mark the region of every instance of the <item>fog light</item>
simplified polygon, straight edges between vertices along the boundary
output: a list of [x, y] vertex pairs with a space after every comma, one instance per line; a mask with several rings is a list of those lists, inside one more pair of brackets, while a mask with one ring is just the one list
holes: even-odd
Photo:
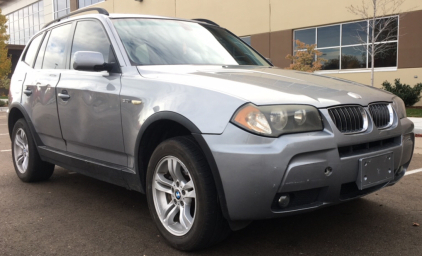
[[288, 206], [290, 202], [290, 196], [287, 194], [283, 195], [282, 194], [278, 200], [278, 204], [280, 208], [284, 208]]

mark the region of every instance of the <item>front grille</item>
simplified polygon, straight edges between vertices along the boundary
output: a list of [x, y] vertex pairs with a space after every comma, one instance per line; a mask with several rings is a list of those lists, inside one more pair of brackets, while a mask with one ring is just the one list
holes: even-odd
[[376, 103], [378, 104], [373, 104], [369, 105], [369, 111], [372, 117], [374, 123], [377, 128], [386, 128], [392, 125], [393, 119], [393, 111], [391, 106], [387, 103]]
[[339, 107], [336, 107], [328, 109], [329, 114], [331, 118], [340, 132], [345, 133], [356, 133], [364, 131], [367, 129], [368, 123], [367, 116], [365, 110], [360, 106], [343, 106]]

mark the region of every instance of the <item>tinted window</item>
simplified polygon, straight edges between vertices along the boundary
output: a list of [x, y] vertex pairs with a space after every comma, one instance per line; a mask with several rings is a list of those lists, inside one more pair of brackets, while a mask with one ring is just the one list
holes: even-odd
[[311, 44], [315, 44], [315, 40], [316, 32], [315, 28], [311, 28], [313, 29], [308, 29], [295, 31], [295, 41], [298, 40], [306, 44], [313, 45]]
[[116, 62], [112, 49], [112, 47], [105, 32], [104, 31], [102, 26], [99, 22], [95, 21], [81, 21], [77, 23], [77, 25], [72, 46], [70, 67], [73, 69], [73, 62], [74, 54], [79, 51], [93, 51], [102, 53], [104, 58], [104, 62], [108, 63], [112, 63]]
[[364, 22], [360, 22], [344, 24], [342, 26], [342, 45], [362, 44], [362, 38], [364, 43], [368, 42], [367, 41], [367, 23], [365, 20]]
[[44, 59], [42, 67], [44, 69], [65, 69], [66, 47], [69, 37], [69, 33], [71, 28], [71, 24], [67, 24], [53, 29], [50, 36], [45, 52]]
[[339, 69], [339, 61], [340, 49], [338, 48], [334, 48], [332, 49], [323, 49], [320, 50], [318, 51], [322, 52], [322, 56], [319, 56], [327, 61], [323, 62], [323, 66], [322, 69], [325, 70], [330, 70]]
[[[382, 46], [382, 50], [381, 51], [378, 47], [378, 52], [375, 56], [375, 67], [393, 67], [397, 66], [397, 43], [387, 43]], [[371, 67], [371, 59], [369, 59], [368, 62], [368, 67]]]
[[36, 69], [41, 69], [42, 67], [43, 60], [46, 46], [49, 38], [50, 32], [49, 30], [44, 38], [43, 42], [38, 53], [34, 67]]
[[366, 67], [366, 57], [367, 53], [366, 51], [366, 47], [362, 46], [358, 46], [354, 47], [353, 46], [351, 47], [344, 47], [342, 48], [341, 69], [367, 68]]
[[[398, 21], [397, 17], [395, 17], [391, 18], [377, 19], [375, 22], [375, 30], [376, 42], [388, 41], [392, 41], [397, 40], [397, 37]], [[372, 33], [372, 26], [370, 26], [370, 36]], [[371, 23], [372, 25], [372, 21], [368, 21]]]
[[317, 46], [318, 48], [327, 47], [339, 46], [340, 44], [340, 27], [340, 25], [333, 26], [318, 28], [317, 34], [318, 32]]
[[40, 43], [43, 37], [42, 38], [42, 34], [33, 39], [26, 52], [25, 56], [24, 61], [31, 66], [32, 66], [33, 63], [35, 59]]

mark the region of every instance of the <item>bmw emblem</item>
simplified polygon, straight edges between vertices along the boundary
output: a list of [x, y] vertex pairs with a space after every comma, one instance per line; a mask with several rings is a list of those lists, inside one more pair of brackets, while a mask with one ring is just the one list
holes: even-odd
[[178, 199], [182, 198], [181, 197], [181, 195], [179, 191], [176, 191], [175, 193], [175, 197]]

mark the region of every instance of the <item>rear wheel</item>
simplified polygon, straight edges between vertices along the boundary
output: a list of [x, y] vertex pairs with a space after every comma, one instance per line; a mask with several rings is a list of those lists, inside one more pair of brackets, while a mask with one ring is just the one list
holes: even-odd
[[151, 214], [161, 234], [175, 248], [188, 251], [208, 247], [224, 239], [230, 231], [227, 221], [223, 218], [213, 178], [207, 162], [200, 148], [191, 137], [178, 137], [162, 142], [153, 153], [149, 164], [147, 176], [147, 197]]
[[34, 141], [32, 137], [25, 119], [22, 118], [17, 121], [13, 129], [12, 136], [12, 154], [15, 170], [18, 176], [22, 181], [26, 182], [30, 182], [41, 181], [49, 179], [54, 171], [54, 165], [47, 162], [42, 161], [39, 155]]

